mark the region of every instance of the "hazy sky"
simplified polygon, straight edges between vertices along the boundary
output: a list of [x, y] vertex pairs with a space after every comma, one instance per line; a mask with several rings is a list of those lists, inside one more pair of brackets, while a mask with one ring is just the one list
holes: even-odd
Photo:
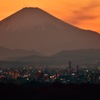
[[0, 0], [0, 20], [4, 19], [5, 18], [15, 12], [19, 10], [24, 7], [38, 7], [44, 10], [61, 19], [69, 23], [82, 28], [84, 29], [88, 29], [96, 31], [100, 33], [100, 27], [99, 29], [100, 25], [100, 0]]

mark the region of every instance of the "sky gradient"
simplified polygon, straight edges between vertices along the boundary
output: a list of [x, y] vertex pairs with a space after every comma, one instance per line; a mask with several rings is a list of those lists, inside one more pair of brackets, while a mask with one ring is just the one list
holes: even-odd
[[100, 10], [100, 0], [0, 0], [0, 20], [4, 19], [5, 18], [15, 12], [25, 7], [38, 7], [59, 18], [66, 22], [67, 22], [75, 26], [85, 29], [93, 30], [99, 32], [100, 34], [100, 12], [99, 14]]

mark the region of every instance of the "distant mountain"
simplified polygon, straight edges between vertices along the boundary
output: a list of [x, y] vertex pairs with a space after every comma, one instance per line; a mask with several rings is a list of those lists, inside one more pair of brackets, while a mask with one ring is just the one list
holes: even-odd
[[51, 56], [39, 56], [35, 55], [23, 57], [19, 57], [11, 59], [10, 59], [11, 61], [24, 62], [32, 62], [36, 64], [52, 64], [50, 65], [55, 64], [66, 64], [70, 61], [72, 61], [73, 66], [74, 65], [79, 65], [77, 64], [82, 65], [94, 65], [94, 66], [98, 64], [100, 61], [100, 49], [83, 49], [81, 50], [77, 50], [67, 51], [63, 51]]
[[95, 64], [93, 65], [98, 64], [99, 61], [100, 63], [100, 49], [83, 49], [79, 50], [75, 50], [63, 51], [56, 54], [51, 57], [59, 61], [60, 63], [60, 61], [64, 63], [67, 61], [67, 63], [70, 59], [74, 64]]
[[17, 48], [18, 49], [30, 50], [34, 50], [41, 53], [48, 55], [53, 54], [64, 50], [68, 50], [85, 49], [91, 49], [91, 48], [95, 49], [99, 48], [100, 50], [100, 35], [97, 33], [92, 31], [86, 30], [81, 29], [64, 22], [57, 18], [42, 10], [38, 8], [24, 8], [19, 11], [8, 17], [0, 22], [0, 46], [13, 49]]
[[16, 57], [21, 57], [33, 55], [43, 55], [35, 51], [28, 51], [21, 49], [10, 49], [2, 47], [0, 47], [0, 60], [9, 60], [9, 58]]

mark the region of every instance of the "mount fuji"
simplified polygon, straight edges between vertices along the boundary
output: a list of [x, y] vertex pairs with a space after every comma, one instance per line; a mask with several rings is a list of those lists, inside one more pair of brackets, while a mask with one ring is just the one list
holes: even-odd
[[69, 50], [86, 49], [100, 49], [100, 34], [99, 34], [96, 32], [88, 30], [84, 30], [74, 26], [67, 23], [66, 23], [50, 14], [39, 8], [38, 8], [27, 7], [22, 9], [8, 17], [0, 21], [0, 46], [11, 49], [17, 49], [30, 50], [34, 50], [43, 54], [48, 55], [54, 54], [61, 51], [65, 50]]

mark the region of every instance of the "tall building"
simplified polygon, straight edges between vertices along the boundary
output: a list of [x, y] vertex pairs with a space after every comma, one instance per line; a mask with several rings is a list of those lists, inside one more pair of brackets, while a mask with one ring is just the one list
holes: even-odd
[[77, 77], [79, 74], [79, 65], [77, 65], [76, 71]]
[[71, 61], [69, 61], [69, 69], [73, 68], [72, 67]]
[[70, 60], [69, 62], [68, 65], [69, 63], [68, 70], [68, 71], [69, 76], [72, 72], [72, 65]]

